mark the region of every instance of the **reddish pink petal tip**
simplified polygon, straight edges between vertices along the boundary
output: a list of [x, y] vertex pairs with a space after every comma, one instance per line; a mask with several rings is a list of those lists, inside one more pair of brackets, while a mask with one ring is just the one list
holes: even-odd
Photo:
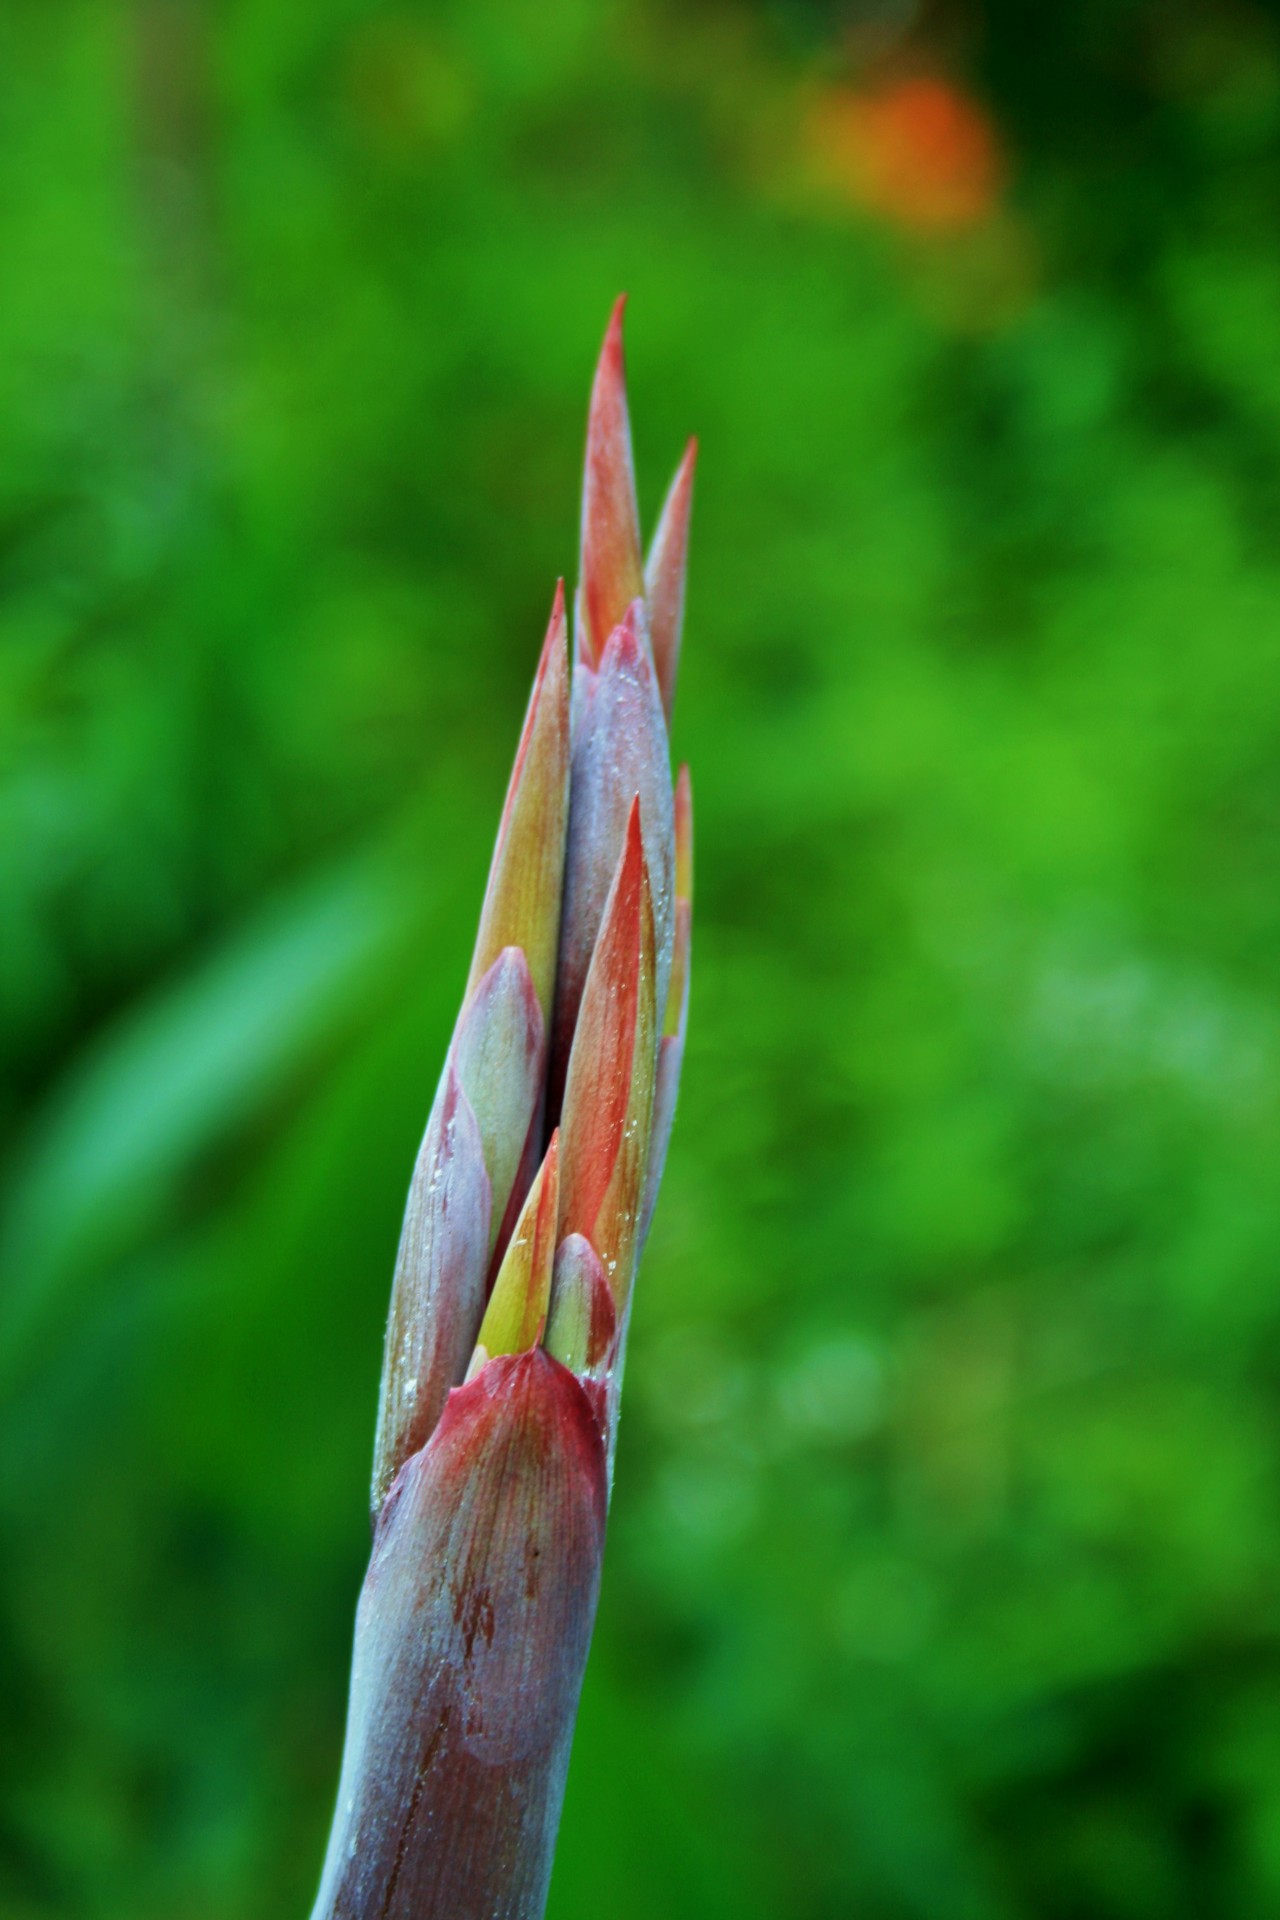
[[622, 330], [625, 296], [620, 296], [609, 320], [596, 369], [589, 409], [581, 533], [579, 605], [582, 618], [581, 644], [592, 665], [598, 663], [604, 644], [632, 599], [644, 591], [627, 400]]

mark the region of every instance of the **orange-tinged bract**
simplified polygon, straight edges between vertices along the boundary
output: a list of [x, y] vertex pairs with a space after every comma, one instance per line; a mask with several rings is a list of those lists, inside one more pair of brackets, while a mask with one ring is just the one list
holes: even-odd
[[590, 403], [572, 684], [563, 590], [558, 588], [503, 810], [463, 1002], [413, 1174], [392, 1288], [375, 1446], [373, 1555], [360, 1600], [342, 1778], [314, 1920], [536, 1920], [543, 1910], [600, 1573], [630, 1302], [674, 1114], [688, 1003], [692, 817], [687, 768], [673, 791], [667, 736], [681, 636], [694, 443], [679, 465], [643, 573], [623, 364], [621, 299], [607, 329]]
[[624, 848], [605, 911], [580, 1008], [569, 1066], [563, 1111], [564, 1161], [561, 1220], [564, 1233], [582, 1233], [599, 1255], [620, 1313], [627, 1301], [649, 1143], [656, 1058], [652, 904], [637, 801], [633, 802]]

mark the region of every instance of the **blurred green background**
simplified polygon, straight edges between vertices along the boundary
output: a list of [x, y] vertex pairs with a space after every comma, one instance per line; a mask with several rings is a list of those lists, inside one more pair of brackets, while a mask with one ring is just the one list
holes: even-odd
[[464, 979], [493, 830], [555, 576], [573, 570], [585, 396], [610, 300], [626, 286], [641, 506], [649, 524], [687, 432], [703, 439], [676, 752], [693, 761], [699, 832], [691, 1049], [665, 1192], [637, 1299], [608, 1564], [552, 1892], [551, 1919], [1114, 1920], [1280, 1912], [1280, 14], [1256, 3], [860, 0], [453, 0], [11, 0], [0, 17], [0, 1131], [0, 1910], [8, 1920], [282, 1920], [309, 1908], [336, 1780], [385, 1305], [405, 1185]]

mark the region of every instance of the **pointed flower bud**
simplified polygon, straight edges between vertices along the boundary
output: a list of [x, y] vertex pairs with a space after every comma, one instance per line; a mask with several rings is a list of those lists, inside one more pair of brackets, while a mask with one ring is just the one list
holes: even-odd
[[649, 611], [652, 648], [665, 716], [671, 718], [684, 615], [688, 537], [697, 446], [697, 439], [691, 439], [671, 484], [648, 555], [645, 572], [645, 596]]

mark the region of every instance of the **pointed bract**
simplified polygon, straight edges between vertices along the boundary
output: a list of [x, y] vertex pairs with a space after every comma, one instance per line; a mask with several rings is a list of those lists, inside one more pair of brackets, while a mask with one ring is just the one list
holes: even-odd
[[554, 989], [568, 801], [570, 737], [569, 683], [563, 585], [559, 585], [522, 733], [494, 852], [467, 989], [469, 996], [503, 949], [515, 945], [524, 951], [543, 1016], [549, 1026]]
[[631, 808], [624, 845], [582, 999], [567, 1076], [562, 1124], [561, 1229], [564, 1234], [583, 1233], [600, 1256], [620, 1313], [628, 1298], [650, 1134], [656, 1049], [652, 904], [637, 800]]
[[577, 608], [578, 642], [586, 659], [597, 664], [610, 634], [643, 589], [638, 516], [624, 367], [622, 328], [624, 295], [615, 304], [599, 358], [590, 402], [581, 521], [580, 580]]
[[559, 1198], [558, 1150], [559, 1132], [552, 1135], [547, 1154], [529, 1192], [502, 1261], [477, 1338], [477, 1353], [482, 1349], [486, 1358], [522, 1351], [538, 1343], [546, 1322], [556, 1247]]
[[460, 1083], [475, 1113], [492, 1188], [491, 1242], [495, 1241], [504, 1218], [526, 1148], [530, 1128], [540, 1108], [546, 1060], [545, 1026], [527, 962], [520, 948], [505, 948], [482, 978], [464, 1012], [453, 1040], [452, 1057]]
[[691, 439], [671, 484], [648, 555], [645, 571], [645, 596], [649, 612], [652, 648], [665, 715], [670, 723], [679, 661], [685, 602], [688, 538], [697, 450], [697, 439]]
[[533, 1920], [543, 1912], [578, 1697], [597, 1599], [605, 1506], [605, 1464], [600, 1432], [585, 1392], [568, 1370], [537, 1348], [491, 1362], [472, 1382], [454, 1392], [428, 1445], [407, 1462], [385, 1506], [358, 1608], [347, 1732], [336, 1812], [314, 1920]]
[[637, 601], [611, 636], [600, 667], [583, 699], [584, 716], [574, 741], [570, 815], [550, 1089], [552, 1114], [561, 1093], [581, 997], [634, 797], [639, 795], [645, 854], [649, 865], [655, 927], [655, 973], [659, 1007], [665, 1007], [674, 932], [674, 807], [665, 722], [644, 630], [643, 605]]
[[489, 1259], [491, 1196], [477, 1121], [450, 1061], [447, 1065], [427, 1126], [412, 1179], [399, 1246], [386, 1334], [371, 1499], [375, 1516], [404, 1461], [427, 1441], [436, 1424], [449, 1392], [462, 1378], [484, 1307], [485, 1282]]

